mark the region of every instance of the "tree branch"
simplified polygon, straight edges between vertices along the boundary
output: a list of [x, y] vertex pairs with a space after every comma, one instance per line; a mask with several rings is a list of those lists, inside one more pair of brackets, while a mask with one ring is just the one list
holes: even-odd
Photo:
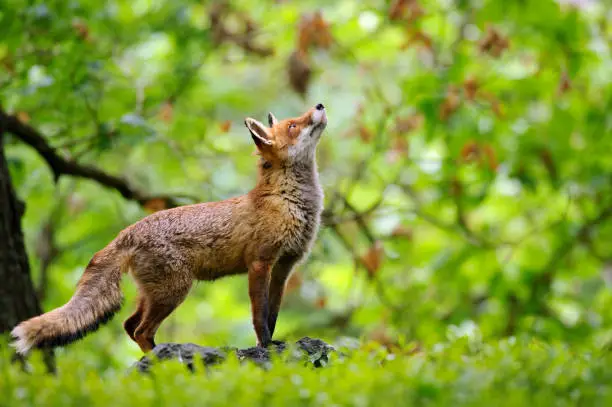
[[274, 52], [272, 48], [259, 45], [255, 42], [256, 33], [258, 29], [255, 23], [247, 16], [237, 12], [238, 20], [243, 26], [239, 33], [232, 32], [227, 26], [225, 20], [232, 10], [228, 1], [220, 1], [211, 10], [209, 20], [214, 42], [217, 45], [227, 42], [233, 43], [247, 52], [263, 57], [273, 56]]
[[63, 175], [68, 175], [92, 180], [106, 187], [117, 190], [124, 198], [138, 202], [142, 206], [153, 199], [158, 200], [163, 200], [166, 207], [175, 207], [180, 205], [176, 198], [166, 195], [148, 195], [130, 185], [127, 180], [107, 173], [94, 167], [81, 164], [72, 159], [61, 156], [58, 152], [56, 148], [52, 147], [44, 137], [36, 129], [21, 121], [16, 116], [8, 114], [0, 107], [0, 121], [4, 122], [6, 131], [12, 134], [36, 150], [46, 162], [51, 170], [56, 181]]
[[612, 205], [605, 208], [596, 216], [585, 223], [569, 238], [559, 245], [542, 271], [532, 284], [532, 300], [541, 299], [548, 293], [559, 264], [572, 250], [576, 244], [588, 237], [592, 230], [600, 224], [612, 217]]
[[[368, 266], [361, 257], [357, 255], [353, 246], [349, 240], [339, 229], [336, 225], [333, 224], [328, 226], [336, 236], [342, 245], [352, 257], [355, 263], [367, 269]], [[370, 280], [373, 281], [375, 289], [381, 303], [395, 312], [401, 312], [402, 308], [389, 299], [383, 282], [381, 281], [380, 276], [376, 276]]]

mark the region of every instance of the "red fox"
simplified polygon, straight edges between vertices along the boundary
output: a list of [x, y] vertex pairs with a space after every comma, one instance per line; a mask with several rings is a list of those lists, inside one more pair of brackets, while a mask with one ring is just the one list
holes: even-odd
[[90, 260], [72, 298], [63, 306], [19, 324], [12, 330], [13, 344], [19, 354], [26, 354], [33, 348], [57, 347], [76, 341], [112, 318], [122, 304], [120, 281], [123, 273], [130, 273], [138, 286], [138, 308], [124, 323], [125, 331], [146, 353], [155, 347], [154, 337], [161, 323], [186, 297], [195, 280], [213, 280], [226, 276], [246, 273], [254, 328], [258, 346], [265, 347], [271, 343], [286, 281], [295, 265], [306, 257], [317, 234], [323, 205], [323, 193], [318, 178], [315, 149], [328, 121], [323, 104], [318, 104], [299, 117], [279, 121], [269, 112], [268, 117], [269, 128], [253, 118], [246, 118], [245, 123], [260, 154], [258, 180], [255, 188], [245, 195], [221, 201], [183, 206], [154, 213], [121, 231], [117, 237]]

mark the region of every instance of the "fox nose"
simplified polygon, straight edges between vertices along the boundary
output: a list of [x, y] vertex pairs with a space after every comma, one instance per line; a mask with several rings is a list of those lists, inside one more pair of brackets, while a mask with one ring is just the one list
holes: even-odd
[[324, 110], [324, 105], [320, 103], [318, 104], [314, 107], [318, 110]]

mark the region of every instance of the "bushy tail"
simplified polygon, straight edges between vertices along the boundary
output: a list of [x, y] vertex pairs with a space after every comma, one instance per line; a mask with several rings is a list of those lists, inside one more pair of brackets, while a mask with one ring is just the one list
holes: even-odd
[[122, 301], [122, 294], [120, 288], [120, 283], [122, 271], [122, 263], [121, 258], [114, 249], [107, 247], [98, 253], [92, 258], [79, 282], [75, 293], [68, 303], [56, 309], [25, 321], [16, 326], [11, 333], [14, 339], [13, 345], [19, 354], [26, 354], [33, 348], [43, 348], [60, 346], [68, 344], [80, 339], [90, 332], [97, 330], [100, 325], [109, 321], [120, 308]]

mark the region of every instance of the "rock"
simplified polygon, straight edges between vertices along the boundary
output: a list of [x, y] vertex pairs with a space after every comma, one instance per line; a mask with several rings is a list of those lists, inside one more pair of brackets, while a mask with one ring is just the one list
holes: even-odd
[[245, 361], [249, 360], [259, 365], [264, 366], [268, 366], [270, 359], [270, 352], [275, 351], [280, 354], [287, 349], [287, 343], [280, 341], [272, 341], [272, 344], [267, 348], [254, 347], [243, 349], [234, 349], [237, 357], [241, 361]]
[[319, 339], [304, 337], [296, 342], [295, 345], [288, 345], [284, 342], [274, 341], [271, 346], [267, 348], [253, 347], [244, 349], [226, 348], [221, 349], [217, 348], [200, 346], [192, 343], [183, 344], [173, 343], [165, 343], [157, 345], [149, 354], [143, 357], [133, 365], [133, 368], [141, 372], [147, 372], [152, 364], [160, 361], [176, 359], [185, 365], [191, 371], [195, 371], [194, 355], [198, 355], [205, 366], [215, 365], [224, 361], [230, 353], [234, 353], [240, 361], [251, 361], [263, 367], [268, 367], [270, 362], [270, 353], [274, 351], [279, 355], [287, 356], [291, 360], [303, 360], [317, 367], [321, 367], [327, 365], [329, 353], [335, 351], [334, 347]]
[[190, 371], [194, 371], [193, 359], [195, 354], [198, 354], [205, 366], [216, 364], [225, 360], [227, 356], [226, 353], [216, 348], [200, 346], [192, 343], [181, 344], [175, 343], [164, 343], [156, 346], [149, 355], [142, 357], [133, 367], [142, 372], [146, 372], [154, 362], [151, 354], [155, 356], [158, 361], [177, 359], [182, 363], [185, 364]]
[[307, 337], [305, 337], [297, 341], [297, 344], [301, 350], [305, 352], [308, 356], [308, 360], [316, 367], [320, 367], [325, 366], [328, 362], [328, 354], [335, 350], [334, 347], [319, 339], [314, 339]]

